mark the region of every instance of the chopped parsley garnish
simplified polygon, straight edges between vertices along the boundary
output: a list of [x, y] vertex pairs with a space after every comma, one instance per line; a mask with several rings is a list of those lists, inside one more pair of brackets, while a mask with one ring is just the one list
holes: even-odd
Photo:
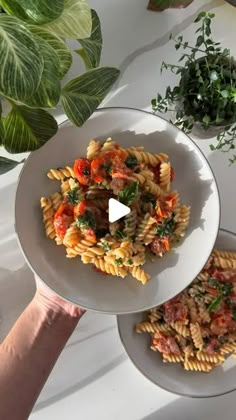
[[154, 195], [148, 192], [146, 192], [141, 195], [141, 200], [145, 202], [146, 203], [151, 203], [153, 206], [154, 208], [156, 205], [156, 198], [153, 196]]
[[139, 188], [139, 183], [137, 182], [133, 182], [118, 193], [118, 197], [119, 201], [128, 206], [130, 206], [133, 202], [137, 196]]
[[208, 283], [210, 286], [214, 286], [223, 296], [228, 296], [232, 291], [233, 286], [232, 285], [231, 283], [226, 283], [222, 284], [216, 279], [212, 277], [213, 278], [209, 278]]
[[133, 260], [132, 259], [128, 259], [127, 262], [128, 265], [132, 265], [133, 264]]
[[71, 204], [75, 205], [79, 203], [78, 188], [79, 187], [77, 187], [73, 188], [71, 191], [70, 190], [67, 194], [68, 199]]
[[215, 298], [208, 307], [208, 309], [207, 307], [208, 312], [212, 312], [216, 311], [219, 307], [223, 298], [221, 297], [223, 296], [219, 296]]
[[90, 228], [95, 229], [96, 225], [96, 221], [92, 213], [87, 211], [86, 211], [84, 215], [81, 215], [76, 218], [76, 225], [80, 228]]
[[138, 161], [136, 157], [134, 156], [128, 156], [125, 161], [125, 163], [128, 168], [133, 169], [138, 165]]
[[100, 170], [104, 169], [106, 173], [106, 174], [110, 174], [112, 170], [113, 166], [112, 162], [108, 162], [110, 163], [102, 164], [100, 165], [99, 169], [102, 169]]
[[160, 238], [169, 237], [174, 232], [176, 223], [174, 219], [174, 215], [170, 218], [165, 218], [162, 223], [162, 224], [157, 227], [156, 230], [156, 235]]
[[116, 259], [115, 260], [115, 265], [120, 266], [118, 265], [122, 265], [122, 258], [118, 258]]
[[116, 236], [121, 239], [125, 238], [126, 236], [122, 231], [118, 230], [116, 232]]
[[88, 166], [85, 166], [83, 170], [82, 171], [83, 175], [87, 175], [86, 176], [90, 175], [90, 170]]
[[108, 245], [107, 241], [103, 241], [105, 240], [101, 241], [102, 249], [103, 247], [104, 252], [108, 252], [111, 248], [109, 244]]

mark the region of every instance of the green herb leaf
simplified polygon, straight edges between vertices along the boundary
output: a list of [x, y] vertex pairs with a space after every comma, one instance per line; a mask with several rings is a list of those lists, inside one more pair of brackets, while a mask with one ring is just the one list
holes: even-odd
[[216, 311], [219, 307], [222, 300], [222, 296], [219, 296], [215, 298], [208, 307], [208, 309], [207, 307], [208, 312], [212, 312]]
[[92, 213], [87, 211], [86, 211], [84, 215], [81, 215], [76, 218], [76, 225], [80, 228], [90, 228], [95, 229], [96, 225], [96, 221]]
[[75, 205], [79, 203], [78, 188], [79, 187], [77, 187], [73, 188], [71, 191], [70, 190], [67, 194], [68, 199], [71, 204]]
[[119, 259], [115, 259], [115, 265], [119, 266], [122, 265], [123, 261], [122, 262], [122, 258], [117, 258]]
[[133, 260], [132, 259], [128, 259], [127, 262], [127, 264], [132, 265], [133, 264]]
[[80, 55], [84, 62], [87, 70], [94, 68], [99, 67], [102, 48], [103, 41], [102, 36], [100, 21], [98, 16], [95, 10], [91, 10], [92, 18], [92, 30], [90, 38], [85, 39], [80, 39], [78, 40], [83, 48], [74, 51]]
[[119, 201], [128, 206], [130, 206], [138, 195], [139, 187], [139, 183], [137, 182], [133, 182], [118, 193], [118, 197]]
[[102, 242], [101, 240], [102, 249], [103, 247], [104, 252], [108, 252], [111, 248], [107, 241], [103, 240]]
[[157, 226], [156, 231], [156, 235], [160, 238], [168, 237], [173, 233], [175, 229], [176, 223], [174, 219], [174, 215], [170, 218], [165, 218], [162, 223], [161, 225]]
[[23, 22], [14, 17], [4, 14], [0, 14], [0, 66], [1, 70], [0, 87], [1, 94], [18, 101], [24, 101], [32, 95], [37, 89], [40, 82], [43, 70], [43, 58], [38, 45], [32, 33], [26, 27]]
[[153, 206], [154, 208], [156, 205], [156, 199], [154, 195], [148, 192], [146, 192], [141, 195], [141, 200], [148, 203], [151, 203]]
[[126, 166], [131, 169], [134, 169], [138, 164], [137, 158], [134, 156], [128, 156], [125, 161]]
[[116, 236], [121, 239], [124, 239], [126, 236], [122, 231], [118, 230], [116, 232]]
[[110, 174], [112, 170], [113, 166], [112, 162], [108, 162], [110, 163], [102, 164], [101, 164], [99, 168], [102, 169], [104, 169], [106, 173], [106, 174]]
[[75, 125], [80, 126], [87, 120], [103, 100], [113, 84], [117, 79], [119, 75], [119, 70], [111, 67], [102, 67], [97, 69], [93, 69], [82, 75], [73, 79], [63, 88], [61, 100], [65, 112], [68, 117]]
[[41, 109], [33, 109], [23, 106], [14, 105], [11, 111], [3, 121], [5, 133], [4, 138], [4, 147], [11, 153], [19, 153], [27, 151], [32, 151], [37, 149], [49, 140], [53, 136], [55, 135], [58, 129], [57, 123], [53, 116]]
[[24, 160], [21, 161], [21, 162], [10, 159], [9, 159], [5, 157], [0, 156], [0, 175], [1, 175], [11, 170], [17, 166], [18, 165], [24, 162]]

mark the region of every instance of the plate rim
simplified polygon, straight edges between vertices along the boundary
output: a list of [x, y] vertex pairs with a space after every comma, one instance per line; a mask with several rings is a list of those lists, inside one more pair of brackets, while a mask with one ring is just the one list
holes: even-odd
[[[169, 388], [162, 385], [156, 382], [148, 376], [146, 372], [143, 371], [136, 363], [134, 359], [130, 354], [127, 349], [124, 343], [122, 335], [120, 326], [119, 319], [123, 315], [117, 315], [116, 318], [117, 327], [120, 340], [122, 344], [124, 350], [127, 356], [132, 363], [135, 367], [142, 375], [156, 386], [162, 389], [175, 395], [177, 395], [188, 398], [199, 399], [208, 399], [229, 394], [235, 391], [236, 389], [236, 385], [235, 383], [235, 387], [231, 390], [219, 393], [216, 393], [212, 395], [204, 395], [198, 396], [200, 395], [191, 394], [191, 395], [183, 392], [179, 392], [171, 390]], [[236, 232], [233, 232], [223, 228], [219, 228], [219, 232], [225, 233], [236, 238]], [[126, 314], [129, 315], [133, 315], [131, 314]]]
[[[40, 278], [40, 279], [48, 288], [66, 301], [74, 304], [83, 308], [94, 312], [99, 313], [118, 316], [119, 315], [126, 315], [140, 312], [140, 310], [120, 312], [114, 312], [112, 311], [95, 309], [88, 306], [82, 306], [74, 300], [70, 299], [70, 300], [62, 294], [58, 292], [49, 285], [45, 280], [41, 279], [33, 267], [26, 254], [21, 243], [17, 228], [16, 216], [17, 212], [18, 190], [22, 175], [25, 167], [27, 163], [32, 157], [34, 151], [32, 151], [27, 158], [21, 170], [17, 181], [16, 188], [14, 207], [14, 225], [18, 244], [23, 255], [28, 265], [35, 275], [35, 276]], [[194, 145], [204, 161], [211, 173], [216, 187], [218, 206], [218, 217], [217, 228], [214, 240], [215, 243], [219, 230], [220, 226], [221, 214], [221, 202], [220, 193], [217, 181], [213, 170], [208, 160], [203, 153], [200, 148], [191, 137], [187, 134], [181, 131], [177, 126], [173, 124], [169, 121], [161, 116], [152, 113], [148, 111], [137, 108], [129, 107], [115, 106], [113, 107], [103, 107], [96, 110], [94, 112], [90, 118], [95, 114], [113, 110], [130, 111], [140, 112], [157, 118], [162, 120], [169, 126], [182, 133], [187, 138], [190, 143]], [[58, 125], [59, 129], [63, 127], [63, 125], [69, 122], [74, 126], [67, 117], [65, 113], [61, 115], [63, 115], [64, 120]], [[214, 247], [213, 243], [211, 250], [199, 272], [200, 272], [206, 263]], [[145, 311], [152, 308], [148, 306], [141, 311]], [[184, 287], [177, 293], [181, 293], [185, 287]], [[52, 137], [53, 138], [56, 136], [58, 132]], [[172, 294], [169, 299], [173, 298]], [[160, 304], [164, 304], [163, 300]], [[50, 139], [46, 144], [52, 140]]]

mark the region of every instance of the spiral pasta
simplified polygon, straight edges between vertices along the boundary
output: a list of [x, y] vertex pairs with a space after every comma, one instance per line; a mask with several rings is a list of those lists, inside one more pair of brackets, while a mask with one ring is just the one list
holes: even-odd
[[178, 236], [182, 237], [184, 236], [186, 231], [186, 227], [188, 226], [190, 218], [190, 208], [191, 207], [183, 205], [185, 206], [180, 207], [180, 209], [178, 221], [176, 224], [175, 235]]
[[57, 180], [61, 181], [65, 179], [65, 178], [74, 177], [75, 177], [73, 168], [69, 166], [67, 166], [63, 168], [54, 169], [50, 169], [47, 175], [49, 179], [53, 180]]
[[169, 162], [162, 162], [160, 166], [160, 188], [164, 191], [168, 192], [170, 191], [171, 177], [171, 167]]
[[170, 324], [173, 330], [174, 330], [179, 334], [184, 337], [189, 337], [190, 335], [190, 331], [188, 327], [182, 323], [177, 321], [175, 322], [173, 322]]
[[41, 200], [41, 207], [43, 214], [43, 221], [44, 223], [46, 236], [50, 238], [50, 239], [54, 239], [55, 238], [56, 234], [53, 221], [54, 221], [54, 216], [53, 203], [51, 199], [50, 198], [48, 199], [44, 197], [42, 197]]
[[175, 363], [179, 362], [185, 370], [204, 372], [209, 372], [214, 368], [222, 364], [230, 356], [236, 358], [235, 304], [236, 298], [236, 279], [234, 266], [222, 268], [219, 264], [217, 259], [222, 258], [227, 260], [226, 255], [232, 257], [232, 252], [214, 250], [203, 270], [183, 292], [164, 304], [147, 311], [146, 316], [136, 327], [136, 332], [150, 334], [150, 350], [161, 353], [163, 362]]
[[186, 359], [184, 363], [184, 369], [190, 371], [209, 372], [212, 370], [213, 366], [213, 365], [208, 362], [204, 361], [200, 361], [196, 359]]
[[236, 269], [236, 259], [228, 259], [221, 257], [214, 257], [214, 262], [215, 266], [224, 269]]
[[182, 355], [172, 354], [163, 354], [163, 360], [166, 364], [167, 362], [172, 363], [180, 363], [184, 361], [184, 359]]
[[167, 155], [164, 153], [155, 154], [155, 155], [148, 152], [143, 151], [132, 147], [133, 148], [128, 148], [127, 151], [130, 154], [136, 157], [136, 158], [139, 163], [143, 163], [147, 165], [156, 166], [160, 163], [165, 161], [168, 160], [168, 155]]
[[147, 284], [146, 283], [150, 278], [149, 274], [145, 273], [145, 271], [139, 266], [135, 266], [131, 268], [130, 271], [133, 277], [135, 278], [143, 284]]
[[210, 354], [206, 352], [200, 351], [201, 352], [197, 352], [196, 356], [199, 361], [205, 362], [209, 362], [215, 364], [219, 364], [223, 363], [225, 359], [223, 355], [220, 353], [216, 353]]
[[[147, 254], [160, 257], [177, 245], [189, 222], [190, 208], [186, 217], [186, 206], [180, 205], [180, 198], [177, 191], [171, 191], [171, 184], [173, 180], [174, 172], [167, 154], [163, 153], [151, 153], [145, 150], [144, 146], [132, 146], [127, 149], [123, 148], [113, 138], [108, 138], [104, 141], [91, 139], [87, 147], [87, 157], [78, 157], [72, 166], [53, 168], [47, 173], [48, 179], [60, 181], [60, 191], [54, 192], [49, 199], [43, 198], [41, 203], [46, 235], [60, 245], [65, 247], [67, 258], [75, 258], [79, 256], [83, 264], [93, 264], [96, 271], [123, 277], [131, 275], [141, 284], [146, 284], [150, 277], [142, 267], [146, 262]], [[109, 201], [113, 198], [130, 207], [130, 214], [116, 222], [110, 223], [109, 218]], [[167, 327], [162, 323], [160, 327], [164, 331]], [[158, 316], [156, 312], [153, 318]]]
[[87, 158], [89, 159], [93, 159], [97, 154], [100, 151], [101, 147], [101, 142], [98, 140], [91, 140], [88, 145], [87, 150]]

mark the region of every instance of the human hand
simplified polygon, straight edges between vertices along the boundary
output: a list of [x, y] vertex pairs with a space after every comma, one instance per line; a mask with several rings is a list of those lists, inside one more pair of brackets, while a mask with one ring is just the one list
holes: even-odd
[[47, 286], [35, 275], [36, 289], [35, 299], [39, 306], [46, 311], [53, 311], [54, 314], [63, 313], [69, 315], [70, 317], [80, 319], [86, 311], [78, 306], [67, 301], [62, 298], [54, 292]]

